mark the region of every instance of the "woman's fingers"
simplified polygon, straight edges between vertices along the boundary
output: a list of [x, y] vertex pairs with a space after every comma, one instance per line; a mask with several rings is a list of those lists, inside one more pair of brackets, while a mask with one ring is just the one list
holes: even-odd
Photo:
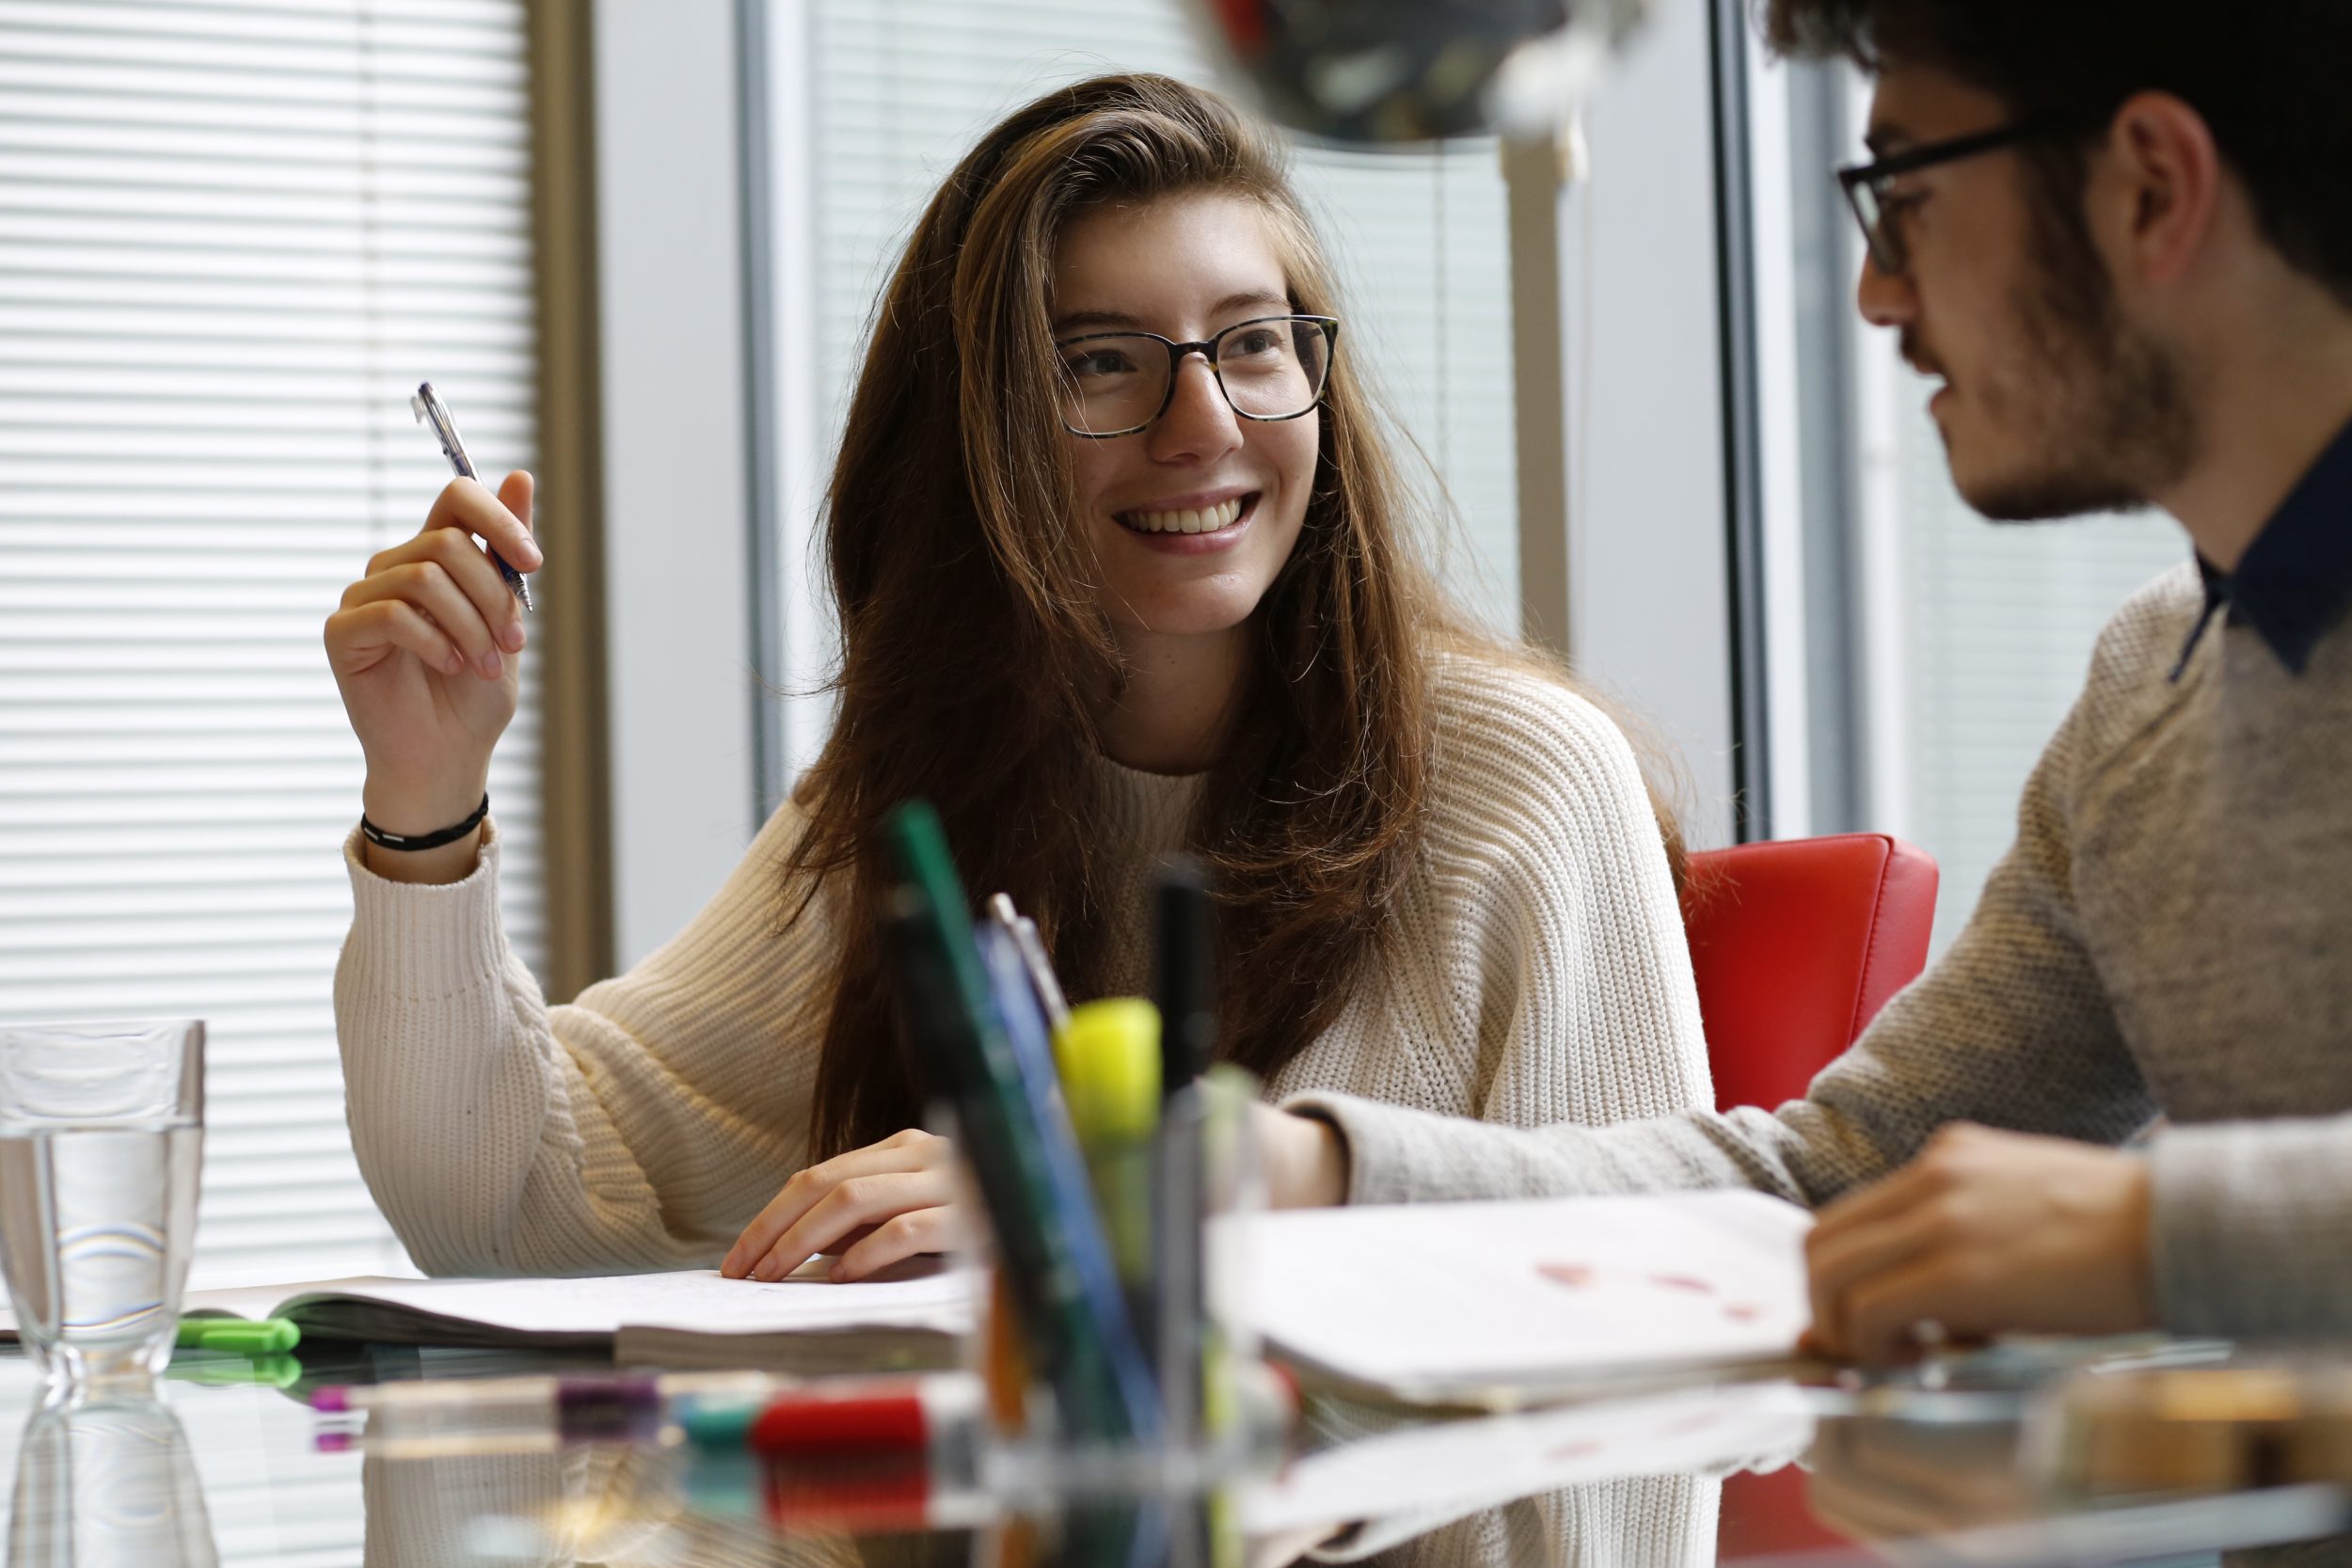
[[506, 593], [479, 549], [460, 535], [445, 531], [433, 537], [413, 541], [403, 548], [416, 553], [405, 561], [379, 557], [370, 575], [345, 591], [342, 606], [349, 610], [389, 598], [407, 602], [427, 616], [463, 651], [466, 661], [483, 678], [495, 678], [503, 673], [503, 656], [498, 643], [506, 615], [494, 605], [486, 613], [480, 598], [487, 590], [478, 578], [486, 572], [498, 595]]
[[[721, 1264], [721, 1273], [727, 1277], [743, 1277], [762, 1261], [786, 1233], [823, 1200], [851, 1180], [945, 1168], [949, 1151], [947, 1141], [916, 1130], [908, 1130], [876, 1144], [849, 1152], [797, 1173], [742, 1232]], [[793, 1267], [818, 1249], [811, 1248], [793, 1260]]]
[[[440, 491], [428, 514], [423, 531], [453, 529], [480, 536], [520, 571], [535, 571], [545, 562], [542, 553], [524, 518], [528, 516], [532, 492], [532, 479], [525, 472], [509, 474], [496, 496], [475, 480], [454, 478]], [[519, 513], [509, 502], [517, 496], [523, 501]]]
[[405, 600], [387, 597], [339, 611], [328, 623], [327, 644], [331, 661], [347, 674], [371, 669], [394, 650], [405, 650], [427, 665], [452, 676], [462, 673], [468, 666], [464, 651], [435, 624]]
[[501, 483], [497, 492], [497, 499], [532, 536], [529, 541], [535, 551], [538, 545], [532, 529], [532, 509], [535, 494], [535, 477], [526, 470], [515, 470], [509, 472]]
[[829, 1273], [833, 1281], [845, 1283], [862, 1279], [906, 1259], [921, 1255], [944, 1252], [959, 1243], [956, 1208], [945, 1204], [905, 1212], [876, 1227], [844, 1249]]
[[[815, 1255], [833, 1249], [852, 1233], [864, 1227], [873, 1227], [879, 1234], [889, 1223], [914, 1212], [946, 1206], [953, 1196], [952, 1184], [946, 1172], [927, 1170], [856, 1177], [844, 1180], [818, 1199], [779, 1237], [751, 1270], [752, 1276], [766, 1280], [781, 1279]], [[871, 1246], [876, 1239], [870, 1236], [857, 1245]]]

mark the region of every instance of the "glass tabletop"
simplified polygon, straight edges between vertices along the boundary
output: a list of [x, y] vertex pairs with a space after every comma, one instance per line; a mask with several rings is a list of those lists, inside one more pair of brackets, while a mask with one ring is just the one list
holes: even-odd
[[8, 1474], [8, 1568], [196, 1568], [215, 1563], [318, 1568], [486, 1568], [501, 1564], [1111, 1563], [1150, 1568], [1187, 1528], [1227, 1544], [1227, 1560], [1270, 1565], [1304, 1560], [1431, 1564], [1969, 1563], [2352, 1562], [2345, 1494], [2330, 1484], [2276, 1485], [2205, 1497], [2154, 1493], [2098, 1505], [2063, 1501], [2020, 1459], [2021, 1419], [2030, 1390], [2090, 1353], [2063, 1348], [2004, 1353], [1861, 1386], [1773, 1381], [1682, 1387], [1509, 1416], [1441, 1418], [1327, 1396], [1310, 1397], [1288, 1457], [1206, 1504], [1146, 1510], [1118, 1499], [1021, 1503], [902, 1471], [782, 1478], [738, 1456], [654, 1444], [399, 1454], [338, 1443], [305, 1401], [319, 1384], [471, 1378], [605, 1366], [529, 1354], [326, 1345], [260, 1362], [182, 1352], [154, 1401], [44, 1410], [33, 1370], [16, 1352], [0, 1353], [0, 1474]]

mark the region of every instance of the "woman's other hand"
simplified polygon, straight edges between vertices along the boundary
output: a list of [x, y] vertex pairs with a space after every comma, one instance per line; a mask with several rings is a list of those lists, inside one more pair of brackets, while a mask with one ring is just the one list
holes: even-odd
[[[492, 750], [517, 710], [519, 654], [527, 639], [520, 607], [485, 550], [469, 536], [479, 534], [520, 570], [536, 570], [543, 559], [529, 529], [533, 485], [529, 473], [509, 473], [496, 497], [473, 480], [454, 479], [439, 494], [419, 533], [371, 559], [366, 576], [347, 589], [324, 631], [328, 659], [368, 766], [362, 803], [370, 819], [388, 832], [415, 834], [433, 832], [469, 816], [483, 796]], [[456, 879], [473, 864], [473, 840], [420, 854], [369, 856], [372, 868], [409, 879]], [[448, 861], [454, 875], [436, 875]]]
[[723, 1276], [779, 1280], [819, 1253], [840, 1254], [829, 1273], [836, 1282], [854, 1281], [912, 1256], [946, 1251], [960, 1240], [959, 1188], [953, 1169], [953, 1148], [947, 1140], [918, 1130], [910, 1130], [798, 1172], [739, 1237], [720, 1266]]

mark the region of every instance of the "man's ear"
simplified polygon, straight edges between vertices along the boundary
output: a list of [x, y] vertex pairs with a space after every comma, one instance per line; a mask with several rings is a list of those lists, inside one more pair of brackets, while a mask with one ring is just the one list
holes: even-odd
[[2204, 255], [2222, 210], [2226, 167], [2210, 128], [2199, 111], [2170, 93], [2145, 91], [2125, 101], [2111, 122], [2105, 156], [2090, 182], [2093, 230], [2117, 246], [2110, 260], [2146, 284], [2159, 287], [2182, 280]]

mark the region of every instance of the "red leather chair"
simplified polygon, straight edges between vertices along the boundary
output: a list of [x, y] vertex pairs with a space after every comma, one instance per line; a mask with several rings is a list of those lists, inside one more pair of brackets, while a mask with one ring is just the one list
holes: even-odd
[[[1683, 904], [1719, 1109], [1746, 1104], [1772, 1107], [1804, 1095], [1813, 1076], [1851, 1044], [1889, 998], [1921, 972], [1927, 956], [1939, 878], [1933, 857], [1888, 834], [1852, 834], [1754, 844], [1692, 855]], [[1725, 1559], [1851, 1549], [1845, 1536], [1817, 1522], [1809, 1506], [1805, 1471], [1791, 1465], [1772, 1473], [1741, 1472], [1725, 1477], [1719, 1515], [1719, 1554]]]
[[1921, 972], [1927, 956], [1938, 881], [1937, 863], [1924, 851], [1888, 834], [1861, 833], [1752, 844], [1691, 855], [1683, 905], [1719, 1109], [1746, 1104], [1770, 1108], [1804, 1095], [1814, 1074], [1847, 1048], [1889, 998]]

